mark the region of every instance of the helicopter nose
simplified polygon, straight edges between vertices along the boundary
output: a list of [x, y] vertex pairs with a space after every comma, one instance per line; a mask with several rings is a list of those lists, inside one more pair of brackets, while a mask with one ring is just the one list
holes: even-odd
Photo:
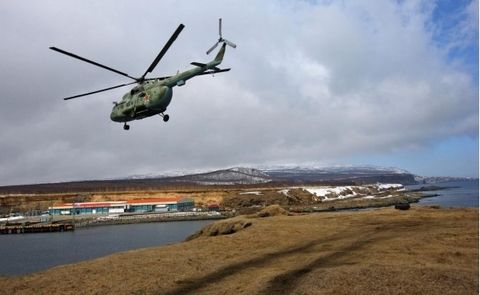
[[110, 115], [110, 119], [115, 122], [120, 121], [118, 120], [118, 116], [115, 109], [116, 108], [114, 108], [111, 113]]

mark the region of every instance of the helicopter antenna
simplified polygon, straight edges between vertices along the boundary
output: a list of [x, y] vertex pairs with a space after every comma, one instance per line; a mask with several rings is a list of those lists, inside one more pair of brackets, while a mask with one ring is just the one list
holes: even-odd
[[219, 18], [219, 38], [217, 42], [206, 52], [207, 55], [211, 53], [220, 43], [224, 43], [228, 45], [233, 48], [236, 48], [236, 44], [227, 40], [222, 37], [222, 18]]

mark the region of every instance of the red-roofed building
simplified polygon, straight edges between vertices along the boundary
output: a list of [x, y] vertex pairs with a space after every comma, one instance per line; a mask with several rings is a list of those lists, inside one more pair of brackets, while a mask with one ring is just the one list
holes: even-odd
[[136, 212], [158, 212], [181, 211], [190, 211], [194, 208], [194, 204], [193, 200], [180, 197], [166, 197], [162, 198], [154, 198], [136, 199], [125, 201], [99, 202], [66, 203], [56, 204], [48, 209], [51, 215], [56, 215], [87, 214], [104, 214], [113, 213]]
[[111, 201], [109, 202], [93, 202], [71, 203], [62, 203], [56, 204], [49, 208], [49, 213], [52, 215], [90, 214], [98, 214], [119, 213], [123, 213], [127, 207], [127, 201]]

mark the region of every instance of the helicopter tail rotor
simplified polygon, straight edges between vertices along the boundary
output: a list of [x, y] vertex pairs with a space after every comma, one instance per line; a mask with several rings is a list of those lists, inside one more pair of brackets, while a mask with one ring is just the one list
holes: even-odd
[[205, 53], [209, 54], [221, 43], [227, 44], [229, 46], [233, 48], [236, 48], [236, 44], [223, 38], [222, 35], [222, 20], [220, 17], [219, 22], [219, 37], [218, 41]]

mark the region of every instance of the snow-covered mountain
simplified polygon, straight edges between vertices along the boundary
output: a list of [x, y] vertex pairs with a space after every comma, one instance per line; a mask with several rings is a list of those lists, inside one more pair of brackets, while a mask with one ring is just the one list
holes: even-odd
[[210, 185], [223, 185], [246, 184], [253, 184], [264, 183], [272, 181], [272, 177], [259, 170], [251, 168], [236, 167], [231, 169], [220, 170], [204, 173], [195, 174], [187, 175], [176, 177], [169, 178], [169, 180], [177, 182], [190, 182], [199, 184]]
[[344, 174], [357, 173], [371, 174], [384, 173], [409, 174], [410, 172], [404, 169], [393, 167], [388, 167], [369, 165], [353, 166], [355, 165], [338, 165], [334, 166], [272, 166], [268, 166], [260, 168], [259, 169], [265, 172], [290, 172], [307, 173], [311, 172], [328, 174], [326, 173], [346, 173]]
[[273, 167], [251, 168], [237, 167], [200, 173], [194, 173], [190, 174], [182, 173], [163, 174], [139, 175], [128, 177], [128, 179], [136, 180], [147, 179], [154, 179], [169, 182], [175, 182], [192, 183], [208, 185], [260, 184], [270, 182], [306, 183], [319, 182], [350, 182], [361, 183], [392, 182], [406, 184], [415, 184], [415, 176], [406, 170], [392, 167], [368, 166], [342, 166], [320, 167], [290, 166], [275, 166]]

